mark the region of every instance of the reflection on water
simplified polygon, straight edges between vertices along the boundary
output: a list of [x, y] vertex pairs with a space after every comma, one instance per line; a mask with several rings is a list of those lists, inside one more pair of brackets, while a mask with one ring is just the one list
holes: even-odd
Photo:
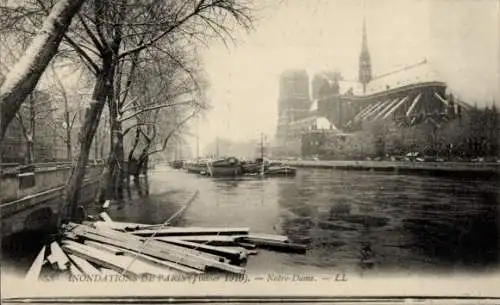
[[308, 244], [311, 250], [305, 255], [298, 255], [261, 251], [248, 262], [249, 271], [304, 271], [353, 270], [367, 273], [377, 271], [404, 272], [453, 272], [470, 271], [485, 272], [500, 268], [499, 221], [499, 186], [497, 181], [473, 180], [460, 180], [384, 173], [349, 171], [300, 169], [295, 178], [276, 178], [212, 179], [172, 170], [161, 169], [153, 172], [150, 178], [150, 196], [112, 208], [108, 213], [117, 221], [149, 223], [159, 223], [166, 220], [184, 205], [195, 191], [199, 189], [199, 196], [186, 212], [175, 219], [174, 225], [189, 226], [248, 226], [255, 232], [286, 234], [296, 242]]
[[[254, 231], [283, 234], [290, 236], [296, 242], [309, 244], [311, 250], [305, 256], [285, 254], [266, 253], [252, 266], [257, 269], [276, 268], [351, 268], [359, 270], [422, 271], [454, 270], [459, 271], [484, 271], [499, 267], [499, 187], [496, 181], [458, 180], [418, 176], [368, 172], [300, 169], [295, 178], [243, 179], [211, 179], [173, 171], [155, 173], [151, 179], [152, 185], [159, 184], [167, 188], [141, 204], [143, 211], [134, 221], [159, 222], [168, 218], [196, 188], [200, 190], [200, 197], [181, 218], [184, 225], [207, 226], [248, 226]], [[163, 192], [174, 191], [178, 192], [169, 195]], [[126, 219], [133, 216], [127, 213]]]

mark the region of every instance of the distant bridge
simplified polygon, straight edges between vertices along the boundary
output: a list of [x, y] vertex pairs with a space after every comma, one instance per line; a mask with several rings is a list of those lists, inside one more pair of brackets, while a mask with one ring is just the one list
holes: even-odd
[[[3, 237], [24, 231], [39, 230], [54, 227], [62, 207], [65, 189], [72, 167], [71, 163], [41, 163], [27, 166], [20, 166], [16, 164], [3, 164], [0, 178], [0, 202], [1, 232]], [[84, 181], [81, 187], [80, 203], [89, 202], [93, 200], [98, 187], [98, 183], [104, 164], [89, 164]]]

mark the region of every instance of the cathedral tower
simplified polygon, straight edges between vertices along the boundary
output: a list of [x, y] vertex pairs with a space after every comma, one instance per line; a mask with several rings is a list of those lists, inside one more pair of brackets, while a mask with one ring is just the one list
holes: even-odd
[[359, 80], [363, 85], [363, 92], [366, 93], [366, 86], [372, 79], [371, 63], [370, 56], [368, 49], [367, 40], [366, 25], [365, 20], [363, 20], [362, 41], [362, 45], [361, 52], [359, 58]]

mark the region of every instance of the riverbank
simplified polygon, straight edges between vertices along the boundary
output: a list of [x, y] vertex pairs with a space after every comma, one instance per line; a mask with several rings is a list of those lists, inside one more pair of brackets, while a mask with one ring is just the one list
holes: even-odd
[[317, 161], [287, 161], [286, 163], [291, 166], [307, 168], [327, 168], [345, 170], [365, 170], [382, 171], [400, 173], [413, 173], [452, 176], [481, 177], [482, 178], [496, 178], [500, 177], [500, 163], [476, 163], [454, 162], [421, 162], [399, 161], [355, 161], [333, 160], [331, 161], [319, 160]]

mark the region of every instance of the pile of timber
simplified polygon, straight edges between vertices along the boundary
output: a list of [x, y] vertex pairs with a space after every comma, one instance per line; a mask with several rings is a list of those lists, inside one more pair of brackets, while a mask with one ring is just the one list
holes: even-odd
[[43, 247], [27, 274], [26, 279], [39, 279], [46, 270], [74, 276], [117, 275], [133, 278], [149, 275], [153, 276], [182, 273], [201, 274], [212, 270], [238, 274], [243, 274], [247, 271], [243, 265], [249, 256], [257, 254], [259, 248], [296, 253], [306, 253], [306, 246], [289, 242], [287, 237], [282, 235], [250, 233], [249, 228], [205, 227], [177, 227], [119, 222], [112, 221], [106, 213], [101, 213], [101, 220], [79, 224], [71, 223], [64, 225], [63, 238]]

